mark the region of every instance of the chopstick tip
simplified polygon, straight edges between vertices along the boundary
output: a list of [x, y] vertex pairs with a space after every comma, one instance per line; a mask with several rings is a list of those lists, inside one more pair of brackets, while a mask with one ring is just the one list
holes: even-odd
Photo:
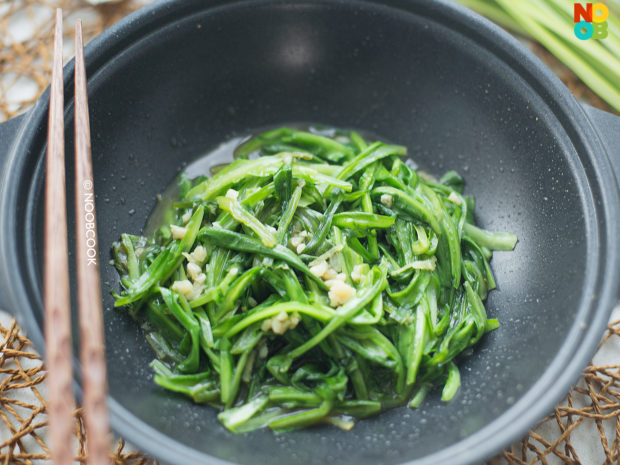
[[62, 8], [58, 8], [56, 9], [55, 30], [55, 34], [57, 41], [62, 41], [63, 18]]
[[77, 19], [75, 25], [75, 31], [76, 45], [78, 46], [82, 46], [82, 24], [81, 19]]

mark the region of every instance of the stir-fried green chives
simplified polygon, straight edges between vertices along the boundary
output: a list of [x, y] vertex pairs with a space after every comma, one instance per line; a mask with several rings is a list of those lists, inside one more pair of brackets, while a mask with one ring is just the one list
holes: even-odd
[[124, 234], [113, 247], [114, 263], [121, 276], [122, 292], [116, 296], [116, 306], [128, 306], [142, 323], [157, 357], [152, 364], [157, 385], [220, 409], [219, 419], [230, 431], [243, 432], [267, 426], [279, 432], [326, 422], [347, 429], [357, 420], [402, 403], [417, 408], [433, 386], [442, 386], [441, 400], [450, 401], [461, 386], [457, 360], [486, 333], [499, 325], [496, 319], [488, 319], [483, 303], [495, 283], [488, 264], [493, 250], [513, 250], [518, 239], [512, 234], [486, 232], [473, 224], [473, 199], [463, 195], [463, 179], [453, 171], [436, 181], [420, 176], [403, 159], [405, 147], [365, 140], [359, 133], [306, 131], [281, 128], [255, 136], [237, 148], [234, 161], [210, 178], [181, 179], [180, 198], [166, 218], [174, 218], [173, 224], [162, 224], [153, 238]]

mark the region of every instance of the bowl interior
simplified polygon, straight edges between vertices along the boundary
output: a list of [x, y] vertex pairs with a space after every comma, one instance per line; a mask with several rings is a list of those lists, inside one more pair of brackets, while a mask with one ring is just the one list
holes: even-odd
[[[195, 9], [141, 38], [89, 77], [93, 153], [105, 304], [105, 322], [110, 393], [116, 408], [138, 433], [146, 425], [196, 452], [241, 464], [302, 463], [396, 464], [426, 457], [464, 440], [510, 411], [532, 389], [562, 349], [586, 293], [587, 253], [585, 213], [592, 203], [583, 181], [578, 160], [569, 138], [541, 96], [508, 64], [467, 32], [453, 27], [449, 17], [419, 1], [409, 5], [407, 10], [364, 2], [304, 2], [289, 4], [278, 2], [241, 2]], [[454, 168], [466, 178], [466, 192], [477, 197], [477, 222], [487, 229], [513, 231], [520, 239], [514, 253], [496, 253], [491, 263], [499, 287], [486, 301], [489, 315], [500, 319], [501, 327], [484, 338], [471, 357], [461, 361], [462, 387], [452, 403], [441, 403], [435, 391], [419, 409], [398, 408], [358, 423], [350, 433], [326, 426], [277, 436], [267, 431], [232, 436], [218, 422], [214, 410], [157, 388], [148, 365], [154, 356], [140, 330], [124, 309], [114, 309], [110, 289], [120, 289], [115, 269], [107, 264], [108, 248], [123, 232], [140, 232], [159, 194], [185, 165], [234, 136], [249, 134], [259, 128], [295, 122], [321, 123], [366, 131], [408, 147], [410, 156], [427, 171], [437, 175]], [[40, 242], [44, 206], [33, 200], [33, 222]], [[34, 173], [32, 199], [41, 198], [42, 165]], [[156, 455], [173, 443], [137, 444]]]

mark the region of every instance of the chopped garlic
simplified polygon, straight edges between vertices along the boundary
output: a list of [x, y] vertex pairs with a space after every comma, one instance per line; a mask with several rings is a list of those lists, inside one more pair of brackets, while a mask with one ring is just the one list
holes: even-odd
[[192, 216], [192, 213], [193, 212], [189, 211], [184, 214], [183, 213], [182, 219], [183, 223], [188, 223], [190, 220]]
[[206, 287], [203, 283], [196, 283], [192, 284], [189, 280], [182, 280], [180, 281], [175, 281], [171, 287], [172, 290], [182, 294], [190, 301], [198, 297]]
[[201, 245], [198, 245], [190, 255], [192, 258], [190, 261], [194, 263], [199, 264], [201, 263], [205, 260], [207, 256], [207, 252], [205, 248]]
[[[200, 296], [205, 289], [206, 287], [203, 280], [202, 284], [198, 281], [194, 283], [192, 292], [187, 296], [186, 296], [189, 301], [191, 301], [195, 299]], [[205, 279], [206, 281], [206, 277], [205, 275]]]
[[387, 207], [390, 208], [394, 205], [393, 204], [394, 200], [392, 196], [388, 194], [382, 194], [380, 198], [381, 203]]
[[187, 228], [178, 226], [176, 225], [170, 224], [170, 229], [172, 234], [172, 238], [175, 239], [183, 239], [185, 235], [187, 232]]
[[307, 231], [304, 230], [300, 232], [295, 234], [290, 238], [290, 242], [293, 247], [296, 248], [305, 241], [306, 237], [309, 235]]
[[195, 283], [198, 284], [204, 284], [206, 281], [206, 274], [201, 272], [194, 280]]
[[289, 315], [286, 311], [282, 310], [279, 314], [272, 318], [264, 320], [261, 326], [261, 331], [266, 332], [272, 330], [274, 334], [283, 335], [288, 329], [294, 329], [298, 324], [301, 320], [300, 316], [296, 312], [291, 315]]
[[324, 282], [330, 287], [336, 282], [346, 282], [346, 275], [343, 273], [337, 273], [333, 278], [329, 279], [328, 279]]
[[190, 262], [186, 267], [188, 276], [194, 281], [195, 281], [197, 277], [201, 274], [203, 274], [200, 266], [194, 263]]
[[183, 280], [179, 281], [176, 281], [172, 284], [171, 289], [176, 292], [180, 293], [186, 296], [189, 294], [193, 291], [193, 287], [192, 283], [188, 280]]
[[300, 243], [296, 248], [296, 250], [297, 254], [301, 254], [306, 247], [306, 244], [304, 243]]
[[326, 261], [324, 260], [310, 267], [310, 272], [314, 275], [320, 278], [324, 276], [328, 269], [328, 265]]
[[338, 277], [338, 272], [332, 268], [330, 267], [328, 267], [328, 268], [322, 276], [323, 279], [327, 281], [336, 279], [337, 275]]
[[239, 192], [233, 189], [228, 189], [228, 190], [225, 196], [226, 197], [233, 200], [237, 200], [239, 195]]
[[281, 335], [285, 333], [288, 328], [288, 315], [283, 309], [277, 316], [272, 319], [271, 323], [271, 327], [274, 333]]
[[272, 320], [273, 319], [269, 318], [264, 320], [263, 321], [261, 325], [261, 331], [266, 332], [268, 332], [271, 328], [271, 324]]
[[462, 204], [461, 197], [457, 194], [455, 192], [451, 192], [449, 196], [448, 195], [448, 200], [455, 204], [459, 206]]
[[330, 305], [335, 308], [344, 304], [354, 297], [356, 293], [356, 289], [343, 281], [337, 280], [332, 280], [331, 283], [330, 289], [328, 293], [328, 296], [330, 300]]
[[362, 274], [365, 268], [363, 264], [357, 264], [359, 265], [355, 265], [351, 273], [351, 278], [355, 283], [359, 283], [361, 280], [363, 276]]

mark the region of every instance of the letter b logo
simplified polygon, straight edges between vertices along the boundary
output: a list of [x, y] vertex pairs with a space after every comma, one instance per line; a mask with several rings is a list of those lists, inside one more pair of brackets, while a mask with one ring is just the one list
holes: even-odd
[[593, 28], [593, 37], [596, 39], [605, 39], [608, 35], [608, 23], [606, 22], [603, 22], [599, 23], [594, 23], [592, 24]]

